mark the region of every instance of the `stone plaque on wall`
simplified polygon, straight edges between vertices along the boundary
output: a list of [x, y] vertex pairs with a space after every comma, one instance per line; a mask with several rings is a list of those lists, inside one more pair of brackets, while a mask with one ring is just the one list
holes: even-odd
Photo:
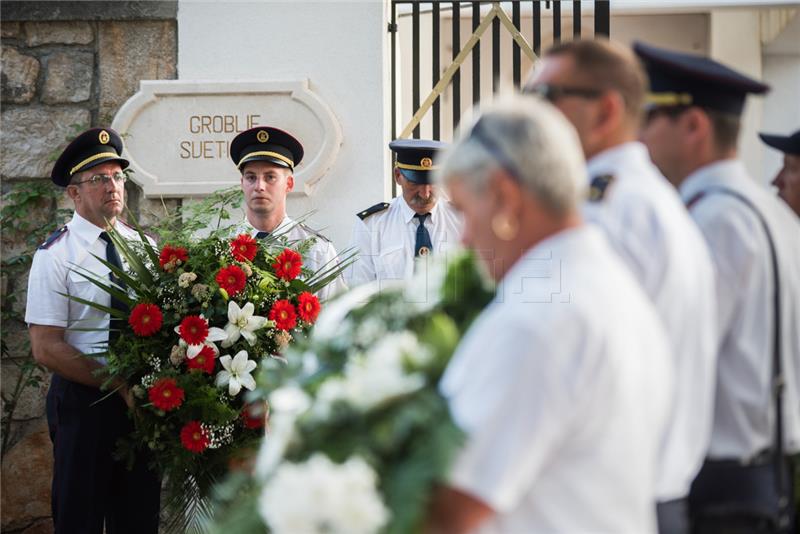
[[229, 143], [240, 132], [259, 125], [276, 127], [288, 131], [304, 145], [305, 156], [295, 170], [295, 185], [293, 194], [312, 195], [315, 186], [334, 162], [341, 144], [342, 136], [338, 121], [326, 104], [309, 89], [308, 81], [142, 81], [138, 92], [121, 107], [111, 126], [124, 137], [127, 156], [134, 171], [132, 179], [142, 187], [145, 195], [172, 197], [201, 196], [238, 183], [240, 175], [229, 155]]

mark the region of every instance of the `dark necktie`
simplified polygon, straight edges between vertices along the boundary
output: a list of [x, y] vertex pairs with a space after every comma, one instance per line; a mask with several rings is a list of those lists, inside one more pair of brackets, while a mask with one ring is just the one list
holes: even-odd
[[418, 221], [418, 226], [416, 234], [415, 251], [415, 256], [424, 256], [428, 254], [432, 251], [432, 244], [429, 232], [428, 231], [424, 224], [425, 221], [430, 214], [415, 214], [414, 216]]
[[[122, 263], [116, 248], [109, 235], [105, 232], [101, 232], [99, 238], [106, 242], [106, 260], [111, 264], [122, 269]], [[124, 319], [111, 316], [110, 321], [109, 343], [113, 341], [119, 336], [119, 333], [125, 323]], [[111, 295], [111, 307], [115, 309], [128, 312], [128, 308], [126, 304]], [[125, 283], [121, 280], [110, 270], [109, 275], [110, 281], [124, 289], [126, 288]]]
[[256, 239], [263, 239], [269, 236], [269, 232], [262, 231], [258, 231], [255, 236]]

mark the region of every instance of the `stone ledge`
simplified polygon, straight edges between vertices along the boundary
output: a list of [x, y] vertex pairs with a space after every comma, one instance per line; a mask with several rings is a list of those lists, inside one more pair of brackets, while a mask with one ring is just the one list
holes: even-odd
[[114, 20], [173, 20], [177, 18], [178, 0], [144, 1], [74, 1], [70, 0], [48, 1], [27, 1], [13, 0], [3, 2], [3, 22], [10, 21], [65, 21]]

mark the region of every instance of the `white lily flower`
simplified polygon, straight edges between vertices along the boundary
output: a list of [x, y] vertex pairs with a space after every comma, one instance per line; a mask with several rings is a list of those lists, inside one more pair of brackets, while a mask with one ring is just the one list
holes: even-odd
[[[206, 346], [211, 347], [214, 351], [216, 356], [220, 353], [214, 344], [214, 342], [225, 340], [227, 337], [227, 333], [223, 329], [216, 327], [210, 327], [208, 335], [202, 344], [187, 344], [182, 338], [178, 341], [181, 346], [186, 348], [186, 355], [188, 359], [194, 359], [202, 350]], [[180, 335], [180, 324], [173, 330]]]
[[220, 362], [224, 369], [217, 374], [215, 381], [216, 386], [221, 387], [228, 385], [229, 396], [236, 396], [240, 392], [242, 387], [252, 391], [256, 386], [255, 379], [251, 376], [251, 372], [256, 369], [257, 365], [255, 361], [248, 359], [248, 353], [242, 350], [233, 357], [225, 355], [220, 358]]
[[252, 346], [256, 340], [255, 331], [263, 327], [267, 324], [267, 318], [254, 315], [255, 307], [251, 302], [246, 303], [241, 309], [235, 301], [231, 300], [228, 307], [228, 316], [229, 322], [225, 327], [226, 339], [222, 341], [222, 347], [230, 347], [242, 336]]

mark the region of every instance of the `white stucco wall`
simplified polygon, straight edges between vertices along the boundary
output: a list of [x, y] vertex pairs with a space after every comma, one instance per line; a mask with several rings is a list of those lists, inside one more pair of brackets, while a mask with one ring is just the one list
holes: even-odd
[[[389, 197], [389, 152], [387, 148], [389, 125], [388, 43], [386, 25], [386, 3], [382, 0], [340, 0], [236, 1], [213, 2], [190, 0], [180, 0], [178, 12], [178, 78], [185, 80], [223, 80], [240, 79], [283, 80], [308, 78], [312, 90], [324, 100], [339, 120], [343, 135], [343, 143], [335, 163], [311, 196], [290, 196], [288, 210], [290, 215], [297, 216], [314, 211], [308, 224], [323, 231], [341, 251], [346, 245], [356, 212]], [[235, 167], [230, 165], [230, 174], [237, 175]], [[291, 130], [291, 125], [274, 125]]]

